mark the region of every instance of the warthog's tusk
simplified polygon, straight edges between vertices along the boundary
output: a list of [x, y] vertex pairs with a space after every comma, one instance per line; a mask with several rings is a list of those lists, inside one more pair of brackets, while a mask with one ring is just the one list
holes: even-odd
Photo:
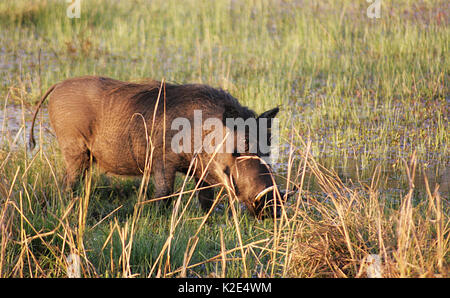
[[273, 186], [271, 186], [267, 188], [262, 191], [256, 196], [255, 201], [256, 202], [258, 202], [261, 198], [263, 196], [269, 192], [274, 190], [276, 188]]

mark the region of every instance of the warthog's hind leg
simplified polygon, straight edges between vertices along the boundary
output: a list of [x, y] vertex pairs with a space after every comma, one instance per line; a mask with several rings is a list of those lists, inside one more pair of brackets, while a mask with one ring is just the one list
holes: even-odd
[[86, 173], [90, 166], [91, 160], [90, 151], [86, 147], [76, 146], [62, 148], [64, 149], [62, 151], [66, 167], [66, 175], [64, 181], [64, 186], [66, 191], [70, 191], [74, 189], [78, 181], [83, 180]]

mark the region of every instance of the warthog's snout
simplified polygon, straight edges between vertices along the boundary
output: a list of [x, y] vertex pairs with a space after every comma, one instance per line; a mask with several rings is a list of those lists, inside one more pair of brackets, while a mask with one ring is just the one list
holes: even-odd
[[283, 208], [282, 207], [284, 195], [284, 192], [280, 192], [276, 186], [270, 186], [258, 194], [255, 199], [254, 206], [254, 212], [257, 218], [263, 219], [268, 217], [271, 218], [281, 218]]

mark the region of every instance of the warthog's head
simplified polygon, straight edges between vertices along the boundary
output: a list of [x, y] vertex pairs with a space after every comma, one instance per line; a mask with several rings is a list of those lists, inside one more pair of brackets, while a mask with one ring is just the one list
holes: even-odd
[[238, 199], [245, 204], [249, 211], [254, 215], [259, 218], [267, 216], [279, 216], [281, 208], [281, 197], [275, 182], [271, 167], [267, 162], [271, 149], [271, 142], [273, 127], [273, 120], [279, 110], [278, 107], [263, 113], [258, 117], [252, 116], [246, 118], [244, 112], [231, 108], [224, 112], [223, 119], [223, 131], [226, 136], [221, 145], [224, 150], [217, 150], [212, 167], [210, 172], [216, 177], [217, 182], [225, 184]]
[[244, 204], [252, 214], [259, 218], [269, 215], [275, 216], [281, 209], [281, 197], [275, 182], [270, 164], [271, 152], [271, 139], [278, 137], [278, 123], [275, 118], [279, 111], [278, 107], [267, 111], [258, 116], [252, 111], [245, 107], [241, 106], [237, 100], [227, 93], [221, 90], [205, 89], [201, 95], [195, 94], [198, 98], [203, 98], [200, 105], [198, 100], [194, 109], [187, 108], [183, 110], [186, 116], [174, 119], [171, 126], [172, 130], [179, 130], [173, 136], [171, 141], [173, 150], [177, 153], [186, 152], [183, 159], [192, 166], [195, 160], [195, 176], [209, 184], [222, 184], [233, 197], [237, 197]]
[[229, 176], [232, 183], [232, 188], [237, 198], [245, 204], [250, 212], [258, 218], [280, 216], [281, 206], [281, 198], [270, 167], [260, 157], [247, 154], [242, 154], [236, 158], [234, 167], [232, 167]]

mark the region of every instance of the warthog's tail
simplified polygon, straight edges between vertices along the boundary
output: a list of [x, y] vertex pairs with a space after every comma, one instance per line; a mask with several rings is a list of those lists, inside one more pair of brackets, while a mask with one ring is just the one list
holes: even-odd
[[54, 85], [50, 87], [40, 100], [34, 113], [32, 121], [31, 126], [28, 143], [30, 150], [33, 150], [35, 147], [36, 143], [34, 137], [34, 126], [37, 115], [39, 110], [41, 106], [44, 101], [48, 96], [55, 88], [58, 84], [54, 84]]

